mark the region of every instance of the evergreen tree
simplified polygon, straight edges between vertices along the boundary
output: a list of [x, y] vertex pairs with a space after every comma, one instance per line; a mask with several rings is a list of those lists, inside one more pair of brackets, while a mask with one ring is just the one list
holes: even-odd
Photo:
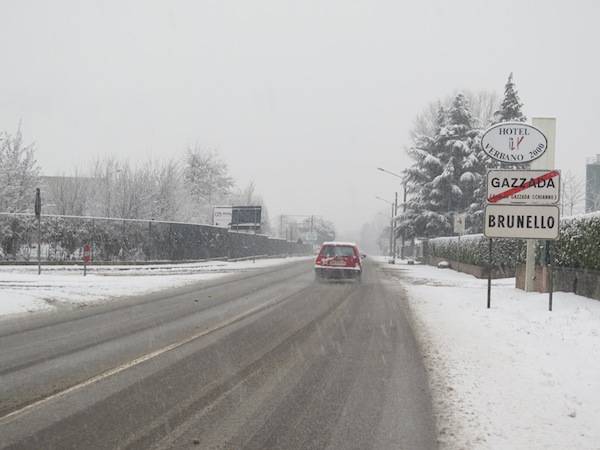
[[405, 236], [418, 235], [430, 237], [451, 234], [452, 230], [452, 217], [455, 213], [467, 211], [475, 202], [475, 193], [484, 173], [475, 157], [475, 146], [477, 142], [477, 130], [473, 129], [471, 114], [467, 100], [463, 94], [458, 94], [447, 110], [439, 106], [434, 130], [435, 136], [418, 136], [408, 154], [416, 161], [405, 173], [411, 199], [408, 203], [408, 211], [399, 224], [400, 229], [405, 231]]
[[[481, 232], [483, 227], [483, 213], [486, 201], [486, 175], [488, 169], [500, 167], [499, 163], [488, 157], [482, 149], [480, 143], [483, 122], [481, 113], [475, 119], [472, 115], [467, 97], [462, 94], [457, 94], [450, 103], [438, 103], [437, 114], [430, 106], [425, 115], [417, 116], [416, 129], [412, 132], [413, 145], [407, 152], [414, 162], [405, 172], [407, 185], [410, 198], [407, 204], [407, 212], [403, 214], [398, 227], [408, 239], [413, 236], [433, 237], [452, 234], [452, 217], [455, 213], [468, 212], [467, 232], [474, 233]], [[508, 121], [525, 121], [520, 100], [511, 73], [506, 84], [504, 97], [499, 110], [494, 114], [496, 123]]]
[[515, 84], [513, 80], [513, 75], [512, 71], [509, 75], [505, 88], [504, 97], [499, 111], [496, 112], [496, 118], [494, 123], [514, 121], [521, 122], [525, 122], [526, 118], [521, 110], [523, 103], [521, 103], [518, 92], [515, 88]]
[[[471, 233], [479, 233], [483, 231], [483, 220], [484, 210], [486, 203], [486, 194], [487, 190], [485, 174], [487, 170], [502, 167], [499, 162], [490, 158], [482, 149], [480, 143], [480, 136], [483, 130], [480, 130], [474, 150], [477, 172], [484, 174], [474, 191], [474, 201], [470, 206], [468, 210], [469, 216], [467, 231]], [[500, 109], [494, 114], [495, 118], [492, 124], [511, 121], [522, 122], [526, 121], [526, 117], [522, 111], [523, 104], [521, 102], [513, 80], [513, 74], [510, 72], [505, 88], [504, 97], [502, 101]], [[504, 167], [507, 168], [519, 169], [519, 166]]]

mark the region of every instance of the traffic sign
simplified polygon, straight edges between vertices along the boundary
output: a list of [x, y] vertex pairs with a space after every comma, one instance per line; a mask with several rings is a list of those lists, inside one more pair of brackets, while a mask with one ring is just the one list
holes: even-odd
[[90, 264], [91, 260], [91, 248], [90, 244], [85, 244], [83, 248], [83, 260], [85, 264]]
[[493, 169], [488, 171], [487, 180], [487, 202], [491, 204], [519, 204], [542, 205], [557, 204], [560, 197], [560, 172], [557, 170], [497, 170]]
[[530, 162], [542, 156], [546, 151], [548, 147], [548, 141], [545, 135], [538, 129], [530, 125], [520, 122], [504, 122], [492, 126], [485, 131], [481, 138], [481, 146], [483, 150], [488, 156], [505, 164], [520, 164]]
[[455, 215], [454, 213], [453, 227], [454, 233], [458, 234], [460, 235], [465, 233], [466, 218], [466, 214], [464, 213], [456, 213]]
[[509, 238], [554, 240], [558, 239], [560, 220], [558, 206], [552, 205], [502, 205], [488, 204], [485, 209], [484, 235], [489, 238]]

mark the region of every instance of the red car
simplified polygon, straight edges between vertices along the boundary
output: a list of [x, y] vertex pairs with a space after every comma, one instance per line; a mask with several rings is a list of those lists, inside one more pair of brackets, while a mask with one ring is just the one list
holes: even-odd
[[357, 244], [348, 242], [324, 242], [321, 247], [314, 266], [315, 274], [315, 280], [320, 281], [326, 279], [354, 279], [360, 282], [362, 275], [361, 256]]

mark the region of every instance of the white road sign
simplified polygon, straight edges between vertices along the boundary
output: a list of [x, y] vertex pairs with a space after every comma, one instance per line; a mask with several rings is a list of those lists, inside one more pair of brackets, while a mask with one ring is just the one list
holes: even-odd
[[559, 228], [560, 222], [558, 206], [552, 205], [495, 205], [491, 204], [486, 206], [485, 212], [484, 235], [489, 238], [514, 238], [527, 239], [556, 240], [559, 236]]
[[459, 214], [458, 213], [454, 215], [454, 220], [453, 227], [454, 233], [461, 235], [465, 233], [466, 217], [467, 216], [464, 212]]
[[490, 204], [519, 204], [542, 205], [551, 205], [559, 203], [560, 193], [560, 172], [556, 170], [497, 170], [493, 169], [488, 171], [487, 180], [487, 202]]
[[503, 163], [508, 164], [526, 163], [534, 160], [543, 155], [549, 145], [546, 136], [538, 129], [530, 125], [520, 122], [505, 122], [494, 125], [486, 130], [482, 136], [481, 141], [481, 145], [484, 152], [490, 157]]

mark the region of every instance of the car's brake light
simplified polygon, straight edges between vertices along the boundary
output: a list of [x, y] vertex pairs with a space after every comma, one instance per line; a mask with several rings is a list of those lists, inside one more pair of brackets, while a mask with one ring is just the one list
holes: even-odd
[[316, 261], [316, 265], [322, 265], [322, 256], [320, 253], [317, 257]]

